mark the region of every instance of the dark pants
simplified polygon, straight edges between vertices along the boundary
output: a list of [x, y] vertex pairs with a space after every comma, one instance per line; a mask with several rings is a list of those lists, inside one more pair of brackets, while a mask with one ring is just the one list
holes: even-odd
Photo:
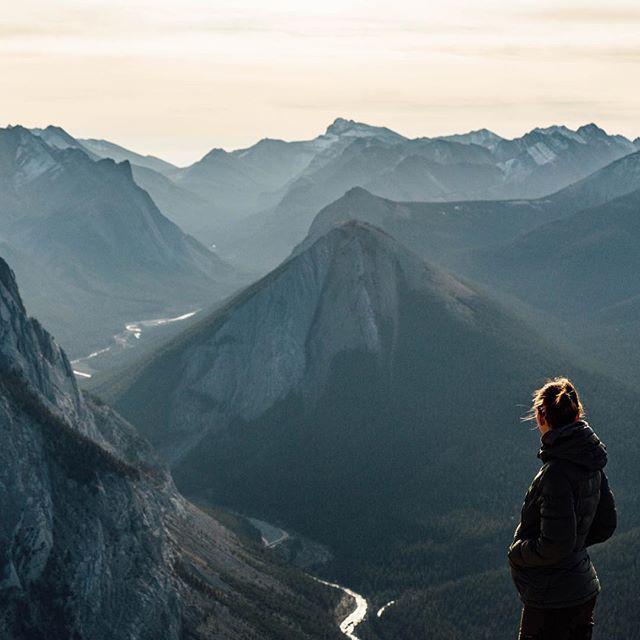
[[593, 613], [596, 602], [596, 597], [588, 602], [579, 606], [561, 609], [543, 609], [525, 606], [522, 611], [520, 626], [519, 640], [591, 640], [594, 622]]

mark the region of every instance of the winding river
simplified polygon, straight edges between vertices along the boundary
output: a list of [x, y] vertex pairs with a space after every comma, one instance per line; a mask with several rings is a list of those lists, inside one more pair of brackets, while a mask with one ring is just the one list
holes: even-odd
[[194, 316], [199, 310], [199, 309], [174, 317], [135, 321], [125, 324], [124, 330], [114, 335], [112, 339], [113, 344], [109, 346], [95, 351], [86, 356], [76, 359], [71, 362], [75, 375], [81, 378], [91, 378], [94, 371], [95, 370], [93, 366], [96, 360], [105, 355], [118, 350], [127, 349], [134, 346], [141, 337], [144, 329], [153, 329], [166, 325], [180, 322], [188, 319]]
[[363, 621], [366, 616], [368, 608], [367, 600], [362, 596], [344, 586], [317, 578], [313, 578], [324, 585], [338, 589], [355, 599], [355, 607], [351, 613], [340, 623], [340, 630], [345, 636], [351, 640], [359, 640], [359, 637], [355, 635], [355, 628]]
[[[348, 588], [338, 584], [329, 582], [316, 577], [312, 576], [314, 580], [326, 586], [340, 590], [352, 598], [355, 602], [355, 608], [344, 618], [340, 624], [340, 630], [345, 636], [351, 640], [361, 640], [355, 634], [356, 627], [363, 621], [366, 616], [368, 608], [367, 600], [362, 596]], [[253, 518], [247, 518], [252, 525], [260, 532], [263, 546], [269, 548], [273, 548], [290, 538], [290, 535], [284, 530], [274, 526], [264, 521]]]

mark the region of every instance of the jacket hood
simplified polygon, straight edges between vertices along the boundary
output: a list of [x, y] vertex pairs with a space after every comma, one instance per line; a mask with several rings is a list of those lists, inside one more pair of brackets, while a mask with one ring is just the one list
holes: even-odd
[[596, 470], [604, 468], [607, 462], [606, 446], [602, 443], [586, 421], [580, 420], [573, 423], [547, 432], [541, 437], [542, 444], [538, 457], [544, 462], [554, 459], [563, 459], [592, 470]]

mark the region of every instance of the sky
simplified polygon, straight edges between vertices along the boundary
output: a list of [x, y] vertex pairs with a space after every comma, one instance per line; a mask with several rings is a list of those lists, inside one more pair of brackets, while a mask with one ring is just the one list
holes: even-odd
[[181, 165], [195, 161], [215, 146], [230, 149], [248, 146], [261, 138], [306, 139], [319, 135], [338, 116], [389, 127], [410, 137], [440, 135], [486, 127], [511, 138], [535, 127], [561, 123], [573, 127], [594, 121], [610, 132], [640, 137], [640, 3], [630, 2], [483, 0], [321, 0], [56, 0], [4, 0], [0, 18], [0, 124], [61, 125], [74, 136], [104, 138], [140, 152], [154, 154]]

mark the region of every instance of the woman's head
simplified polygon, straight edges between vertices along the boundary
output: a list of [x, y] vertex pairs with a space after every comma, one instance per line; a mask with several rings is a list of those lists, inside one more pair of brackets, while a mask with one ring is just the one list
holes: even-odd
[[582, 404], [578, 393], [573, 384], [567, 377], [559, 377], [549, 380], [540, 388], [533, 393], [532, 415], [536, 420], [541, 431], [545, 432], [574, 422], [583, 417], [584, 413]]

